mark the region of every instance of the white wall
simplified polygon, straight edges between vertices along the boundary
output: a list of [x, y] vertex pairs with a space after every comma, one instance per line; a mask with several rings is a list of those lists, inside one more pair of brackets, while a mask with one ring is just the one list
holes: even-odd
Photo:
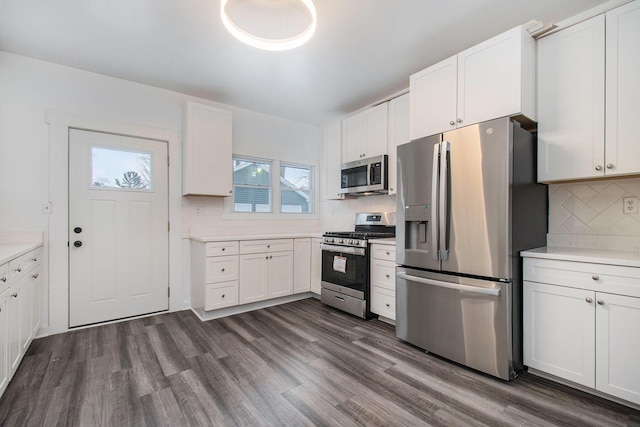
[[[230, 109], [233, 113], [234, 152], [247, 155], [272, 157], [290, 161], [318, 164], [321, 154], [322, 133], [318, 127], [250, 111], [132, 82], [75, 69], [0, 51], [0, 199], [3, 207], [0, 211], [0, 231], [42, 230], [48, 245], [49, 215], [42, 214], [42, 203], [49, 200], [49, 180], [67, 179], [59, 176], [51, 176], [49, 170], [49, 128], [45, 121], [45, 110], [55, 110], [117, 122], [137, 124], [182, 133], [182, 108], [187, 99]], [[205, 227], [228, 233], [283, 231], [308, 232], [322, 230], [319, 218], [308, 220], [235, 220], [223, 218], [222, 199], [183, 197], [183, 223], [179, 225], [185, 237], [191, 227]], [[52, 332], [60, 331], [67, 321], [60, 315], [53, 315], [49, 320]], [[179, 289], [172, 288], [172, 295], [177, 291], [185, 305], [189, 299], [187, 282]], [[195, 217], [193, 206], [205, 206], [205, 215]], [[182, 264], [188, 260], [188, 254], [184, 254]], [[45, 310], [45, 323], [50, 311]], [[53, 205], [53, 216], [57, 210]], [[44, 289], [47, 296], [50, 289]]]

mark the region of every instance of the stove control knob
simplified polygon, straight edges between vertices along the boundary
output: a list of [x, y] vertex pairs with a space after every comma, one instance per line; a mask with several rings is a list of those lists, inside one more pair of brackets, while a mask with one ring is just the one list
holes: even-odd
[[348, 244], [352, 244], [355, 242], [352, 240], [348, 240], [347, 244], [348, 242]]
[[335, 241], [334, 240], [333, 238], [332, 238], [326, 238], [326, 241], [330, 243]]

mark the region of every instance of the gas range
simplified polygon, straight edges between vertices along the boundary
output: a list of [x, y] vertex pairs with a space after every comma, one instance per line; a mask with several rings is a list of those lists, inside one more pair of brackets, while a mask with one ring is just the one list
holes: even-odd
[[323, 234], [323, 243], [357, 247], [366, 247], [369, 239], [388, 238], [395, 237], [395, 231], [394, 227], [385, 227], [388, 228], [393, 228], [394, 231], [379, 232], [369, 231], [356, 231], [334, 232], [327, 232]]

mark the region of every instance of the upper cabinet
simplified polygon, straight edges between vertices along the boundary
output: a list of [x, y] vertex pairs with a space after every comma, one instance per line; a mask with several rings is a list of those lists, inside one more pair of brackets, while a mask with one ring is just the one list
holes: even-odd
[[410, 76], [410, 136], [412, 140], [504, 116], [523, 116], [527, 119], [535, 121], [535, 43], [533, 39], [523, 27], [519, 26], [475, 46]]
[[232, 192], [232, 112], [225, 110], [191, 102], [187, 102], [184, 115], [183, 154], [183, 195], [230, 196]]
[[406, 143], [410, 141], [409, 134], [409, 94], [406, 94], [388, 101], [388, 143], [387, 147], [388, 155], [388, 187], [389, 194], [396, 194], [397, 190], [397, 146]]
[[323, 184], [322, 188], [323, 194], [323, 198], [327, 200], [339, 199], [343, 199], [344, 195], [340, 192], [341, 188], [341, 178], [340, 174], [341, 160], [342, 132], [340, 121], [334, 121], [324, 125], [324, 145], [322, 169], [321, 179]]
[[388, 104], [385, 102], [342, 120], [342, 162], [345, 163], [371, 157], [387, 154], [388, 112]]
[[636, 53], [640, 42], [640, 2], [632, 2], [538, 40], [538, 181], [547, 182], [636, 174], [640, 173], [640, 146], [637, 142], [635, 120], [640, 114], [640, 105], [637, 101], [640, 97], [640, 56]]

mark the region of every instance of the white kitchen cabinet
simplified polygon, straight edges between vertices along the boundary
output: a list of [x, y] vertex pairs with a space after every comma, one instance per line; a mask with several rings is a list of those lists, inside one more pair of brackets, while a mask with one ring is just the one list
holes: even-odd
[[344, 163], [387, 154], [388, 122], [388, 104], [386, 102], [346, 118], [342, 122], [342, 163]]
[[637, 77], [640, 73], [640, 60], [636, 50], [640, 42], [640, 3], [632, 2], [538, 40], [538, 181], [546, 182], [640, 174], [640, 147], [636, 137], [635, 120], [640, 114], [640, 107], [637, 100], [640, 96], [640, 84]]
[[[532, 372], [540, 371], [636, 404], [640, 404], [640, 371], [632, 368], [640, 358], [640, 344], [636, 327], [640, 324], [640, 267], [614, 259], [606, 260], [607, 255], [590, 255], [579, 261], [574, 248], [564, 252], [555, 248], [556, 255], [548, 253], [541, 258], [543, 252], [536, 250], [524, 252], [523, 336], [524, 350], [524, 362]], [[587, 261], [595, 258], [598, 263]]]
[[239, 283], [239, 241], [219, 241], [209, 242], [191, 241], [191, 304], [194, 309], [208, 311], [238, 305]]
[[524, 342], [524, 363], [528, 366], [588, 387], [595, 387], [595, 314], [593, 292], [561, 286], [525, 281], [523, 314], [524, 324], [523, 336]]
[[310, 291], [319, 296], [321, 292], [322, 270], [322, 238], [312, 238], [311, 259], [311, 278]]
[[38, 264], [29, 274], [31, 285], [31, 320], [32, 336], [34, 339], [40, 327], [42, 322], [42, 270], [41, 265]]
[[240, 241], [239, 274], [239, 303], [244, 304], [293, 294], [293, 239], [273, 239], [271, 240]]
[[397, 193], [397, 146], [410, 142], [409, 131], [409, 93], [388, 101], [388, 143], [387, 147], [388, 157], [388, 190], [390, 195]]
[[340, 193], [341, 187], [342, 138], [342, 126], [340, 121], [336, 121], [328, 123], [324, 127], [324, 144], [322, 170], [321, 178], [323, 183], [323, 198], [326, 200], [336, 200], [344, 199], [344, 194]]
[[371, 247], [370, 278], [371, 288], [371, 312], [378, 315], [391, 320], [395, 320], [396, 316], [395, 293], [395, 245], [373, 243]]
[[187, 101], [184, 114], [183, 157], [183, 195], [230, 196], [232, 192], [232, 113], [226, 110]]
[[479, 44], [410, 76], [410, 136], [411, 140], [436, 134], [500, 117], [509, 116], [523, 117], [524, 121], [535, 120], [535, 43], [533, 39], [523, 27], [519, 26]]
[[0, 292], [0, 397], [8, 385], [10, 377], [8, 344], [9, 320], [9, 304], [10, 294], [8, 290], [3, 291], [5, 292]]
[[294, 286], [293, 293], [309, 292], [311, 285], [311, 252], [312, 238], [298, 238], [294, 240], [294, 267], [293, 278]]

